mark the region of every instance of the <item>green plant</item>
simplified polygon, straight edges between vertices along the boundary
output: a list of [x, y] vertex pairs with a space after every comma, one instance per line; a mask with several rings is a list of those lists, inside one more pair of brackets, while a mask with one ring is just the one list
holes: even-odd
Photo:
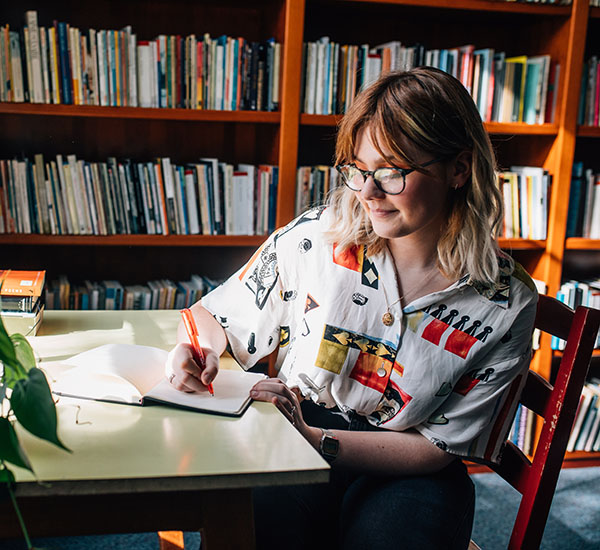
[[24, 468], [34, 473], [32, 466], [19, 440], [13, 424], [16, 420], [29, 432], [65, 450], [71, 452], [59, 439], [57, 433], [57, 416], [54, 402], [45, 376], [41, 370], [35, 367], [35, 358], [32, 348], [24, 336], [18, 333], [9, 336], [0, 318], [0, 482], [6, 485], [28, 548], [33, 549], [14, 494], [15, 477], [8, 464]]

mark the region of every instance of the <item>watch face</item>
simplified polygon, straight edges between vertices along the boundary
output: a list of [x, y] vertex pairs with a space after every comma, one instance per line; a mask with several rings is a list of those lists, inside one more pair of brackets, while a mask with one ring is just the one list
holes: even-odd
[[336, 439], [329, 436], [324, 436], [322, 443], [322, 454], [328, 457], [335, 458], [337, 455], [339, 448], [339, 441]]

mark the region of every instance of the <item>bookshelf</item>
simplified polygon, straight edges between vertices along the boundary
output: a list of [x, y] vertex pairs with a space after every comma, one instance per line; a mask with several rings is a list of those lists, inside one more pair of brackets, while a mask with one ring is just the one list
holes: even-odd
[[[16, 0], [0, 7], [0, 23], [22, 28], [25, 10], [37, 10], [40, 24], [48, 26], [55, 19], [86, 29], [119, 29], [131, 24], [140, 39], [151, 39], [160, 34], [227, 34], [253, 40], [275, 39], [282, 44], [279, 111], [275, 112], [205, 110], [0, 103], [0, 149], [3, 158], [40, 153], [51, 156], [72, 153], [89, 161], [100, 161], [110, 156], [146, 160], [165, 155], [181, 163], [209, 155], [233, 163], [274, 164], [280, 166], [276, 226], [282, 226], [294, 216], [296, 167], [300, 165], [331, 164], [338, 115], [329, 116], [301, 114], [303, 42], [330, 35], [336, 42], [378, 44], [392, 39], [440, 48], [470, 43], [515, 55], [550, 55], [561, 63], [561, 73], [554, 122], [536, 125], [520, 123], [486, 123], [502, 168], [513, 164], [542, 166], [553, 175], [547, 240], [503, 239], [500, 243], [536, 278], [547, 282], [549, 295], [555, 294], [565, 273], [600, 272], [600, 241], [565, 237], [571, 170], [574, 158], [582, 155], [592, 160], [600, 137], [600, 128], [576, 126], [583, 61], [590, 51], [600, 52], [600, 8], [590, 8], [587, 0], [574, 0], [571, 6], [475, 0], [260, 0], [249, 4], [240, 0], [159, 0], [155, 2], [99, 0], [88, 6], [71, 0], [49, 2]], [[0, 235], [4, 263], [18, 269], [46, 268], [50, 279], [64, 273], [76, 280], [117, 278], [126, 284], [140, 283], [151, 278], [187, 278], [192, 272], [222, 278], [246, 261], [265, 236], [181, 235], [50, 236], [52, 235]], [[552, 378], [552, 352], [549, 339], [543, 338], [532, 367], [546, 378]], [[575, 463], [600, 461], [600, 453], [582, 458], [578, 454], [566, 459]]]

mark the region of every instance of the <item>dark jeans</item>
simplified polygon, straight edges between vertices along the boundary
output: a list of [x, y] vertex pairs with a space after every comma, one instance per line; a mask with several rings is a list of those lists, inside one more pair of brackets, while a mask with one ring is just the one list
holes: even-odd
[[[260, 488], [253, 491], [257, 542], [257, 550], [278, 549], [381, 550], [439, 550], [443, 549], [464, 550], [468, 547], [473, 521], [475, 494], [473, 485], [462, 462], [458, 459], [436, 474], [417, 476], [366, 476], [332, 468], [330, 482], [326, 484]], [[341, 416], [305, 401], [302, 406], [305, 419], [309, 425], [336, 429], [365, 430], [378, 430], [357, 415], [348, 423]]]

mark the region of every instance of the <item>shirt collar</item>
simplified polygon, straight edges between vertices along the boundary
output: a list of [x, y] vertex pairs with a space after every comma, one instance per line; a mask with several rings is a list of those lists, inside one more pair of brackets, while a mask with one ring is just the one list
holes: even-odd
[[464, 284], [470, 286], [482, 296], [504, 309], [508, 308], [510, 293], [510, 279], [513, 269], [510, 261], [501, 256], [497, 256], [499, 269], [499, 273], [497, 279], [493, 283], [477, 281], [469, 275], [464, 276], [459, 282], [464, 280]]

